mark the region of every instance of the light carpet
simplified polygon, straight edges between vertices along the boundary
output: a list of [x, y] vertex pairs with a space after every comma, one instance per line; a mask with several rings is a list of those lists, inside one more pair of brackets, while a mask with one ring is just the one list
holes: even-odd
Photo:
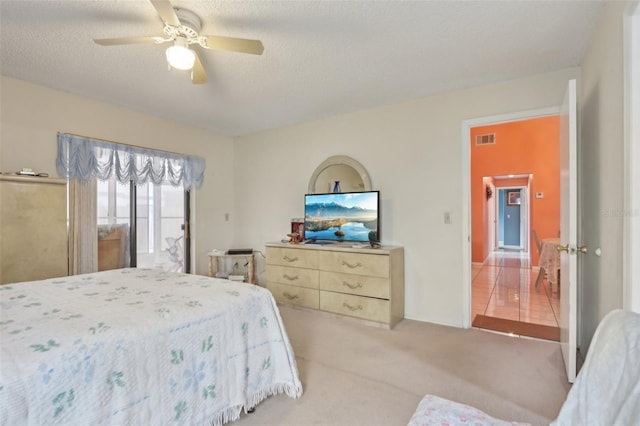
[[281, 314], [295, 353], [304, 393], [300, 399], [294, 400], [282, 395], [269, 398], [259, 405], [254, 413], [242, 416], [234, 425], [256, 425], [318, 425], [381, 426], [406, 425], [422, 397], [428, 393], [474, 406], [497, 418], [531, 423], [537, 425], [547, 424], [556, 417], [569, 389], [559, 344], [555, 342], [508, 336], [476, 329], [462, 329], [409, 320], [402, 321], [391, 330], [369, 326], [353, 320], [319, 312], [280, 306]]

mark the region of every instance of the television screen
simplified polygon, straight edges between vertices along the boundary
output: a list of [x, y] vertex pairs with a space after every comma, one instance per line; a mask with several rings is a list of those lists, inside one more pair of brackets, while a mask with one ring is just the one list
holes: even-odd
[[365, 192], [331, 193], [321, 194], [305, 194], [305, 238], [309, 240], [325, 241], [366, 242], [380, 242], [379, 223], [379, 191], [367, 191]]

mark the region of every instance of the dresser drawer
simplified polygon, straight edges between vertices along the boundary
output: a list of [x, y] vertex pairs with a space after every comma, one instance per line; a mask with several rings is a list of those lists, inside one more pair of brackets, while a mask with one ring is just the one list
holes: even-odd
[[289, 285], [274, 283], [267, 283], [267, 287], [272, 293], [275, 299], [278, 303], [289, 304], [315, 309], [319, 309], [319, 291], [316, 289], [311, 289]]
[[389, 323], [390, 319], [390, 302], [385, 300], [325, 291], [320, 291], [320, 308], [321, 310], [354, 317], [382, 323]]
[[272, 282], [303, 287], [318, 289], [319, 287], [319, 271], [317, 270], [289, 267], [274, 265], [268, 265], [266, 269], [266, 278], [268, 283]]
[[318, 253], [319, 257], [319, 268], [322, 270], [371, 276], [386, 278], [389, 277], [389, 256], [385, 255], [373, 255], [357, 253], [325, 251]]
[[389, 299], [389, 278], [373, 277], [361, 275], [339, 273], [333, 272], [320, 271], [320, 289], [343, 293], [359, 295], [385, 299]]
[[267, 247], [266, 254], [266, 260], [267, 264], [284, 266], [288, 266], [312, 269], [318, 269], [318, 253], [313, 250], [295, 249], [271, 247]]

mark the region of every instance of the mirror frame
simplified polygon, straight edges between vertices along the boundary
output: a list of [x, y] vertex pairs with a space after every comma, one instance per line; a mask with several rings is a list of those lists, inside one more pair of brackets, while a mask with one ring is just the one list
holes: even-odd
[[350, 157], [343, 155], [336, 155], [328, 158], [324, 161], [316, 168], [311, 177], [308, 186], [308, 193], [312, 194], [316, 193], [316, 182], [318, 177], [323, 171], [332, 166], [345, 165], [352, 167], [360, 176], [363, 182], [363, 191], [371, 191], [372, 187], [370, 178], [368, 173], [362, 164]]

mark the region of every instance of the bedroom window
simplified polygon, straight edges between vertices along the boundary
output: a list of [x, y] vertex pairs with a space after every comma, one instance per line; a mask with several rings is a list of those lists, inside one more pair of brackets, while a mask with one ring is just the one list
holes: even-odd
[[190, 201], [190, 190], [201, 186], [204, 179], [205, 162], [204, 158], [122, 144], [65, 133], [58, 133], [58, 153], [56, 164], [59, 174], [68, 179], [69, 221], [69, 270], [72, 275], [110, 269], [136, 266], [190, 273], [189, 233]]

